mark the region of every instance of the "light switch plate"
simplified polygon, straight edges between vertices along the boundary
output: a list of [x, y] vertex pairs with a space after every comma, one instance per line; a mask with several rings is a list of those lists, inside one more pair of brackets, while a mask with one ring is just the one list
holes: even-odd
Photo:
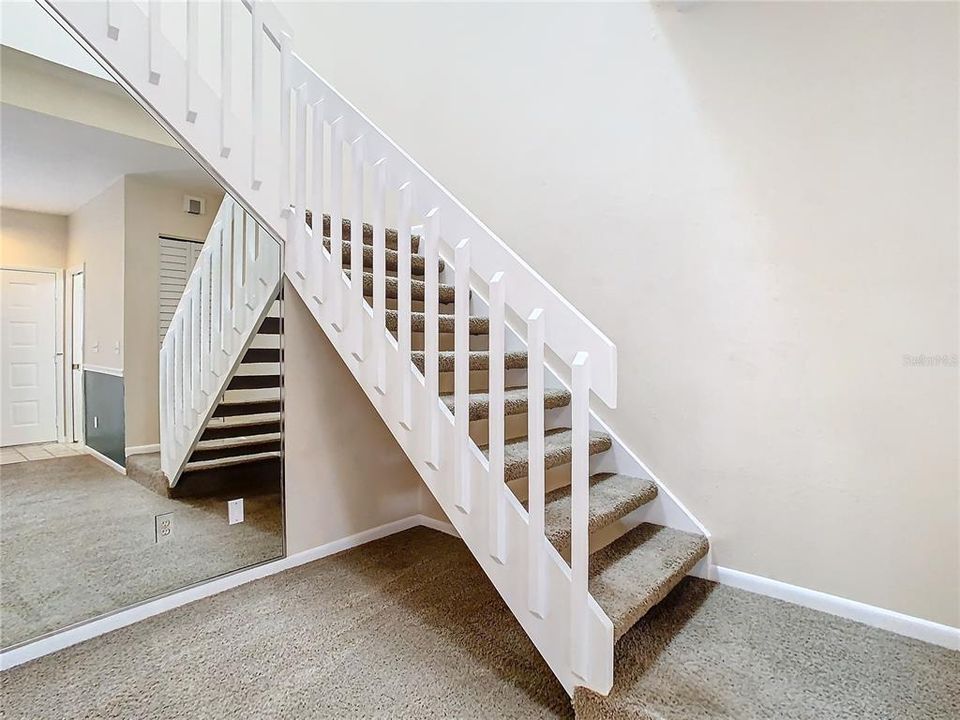
[[229, 525], [240, 523], [244, 521], [244, 511], [243, 498], [228, 501], [228, 523]]

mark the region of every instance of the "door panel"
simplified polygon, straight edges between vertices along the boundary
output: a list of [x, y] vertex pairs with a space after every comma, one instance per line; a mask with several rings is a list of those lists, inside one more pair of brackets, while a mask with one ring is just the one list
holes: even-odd
[[56, 440], [56, 372], [55, 367], [56, 339], [56, 275], [49, 273], [3, 270], [0, 285], [0, 384], [3, 393], [0, 399], [0, 443], [4, 446]]

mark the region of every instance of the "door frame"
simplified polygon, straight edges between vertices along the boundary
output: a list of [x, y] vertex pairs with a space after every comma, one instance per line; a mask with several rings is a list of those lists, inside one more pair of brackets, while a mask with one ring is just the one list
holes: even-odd
[[[64, 429], [69, 418], [70, 433], [64, 433], [67, 442], [85, 443], [85, 428], [75, 428], [74, 423], [74, 394], [72, 368], [74, 362], [73, 351], [73, 308], [74, 286], [76, 276], [82, 274], [84, 279], [84, 305], [81, 309], [81, 324], [85, 331], [86, 319], [85, 307], [86, 289], [85, 262], [66, 269], [66, 288], [65, 297], [69, 291], [70, 303], [70, 316], [68, 320], [66, 313], [66, 303], [64, 303], [64, 367], [63, 371], [64, 385]], [[81, 383], [80, 392], [85, 401], [83, 385], [83, 359], [81, 350], [81, 356], [79, 360], [81, 376]]]
[[54, 369], [56, 387], [55, 392], [55, 407], [56, 439], [61, 442], [65, 441], [64, 404], [64, 310], [64, 270], [60, 268], [55, 268], [6, 264], [1, 264], [0, 270], [51, 274], [55, 276], [55, 315], [54, 320], [55, 346]]

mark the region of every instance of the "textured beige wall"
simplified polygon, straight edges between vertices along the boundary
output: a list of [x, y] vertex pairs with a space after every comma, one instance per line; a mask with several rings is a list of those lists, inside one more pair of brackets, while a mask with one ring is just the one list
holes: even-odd
[[[184, 238], [205, 240], [222, 198], [179, 185], [165, 183], [129, 174], [126, 178], [124, 211], [125, 231], [124, 275], [124, 330], [126, 365], [124, 388], [125, 396], [126, 447], [159, 444], [159, 238], [161, 234]], [[200, 195], [206, 199], [207, 212], [201, 216], [188, 215], [181, 210], [183, 194]]]
[[289, 555], [418, 513], [420, 478], [295, 291], [285, 282], [284, 298], [285, 465], [286, 535]]
[[959, 625], [957, 368], [911, 366], [903, 356], [958, 353], [957, 233], [958, 5], [951, 3], [706, 3], [671, 5], [280, 4], [295, 28], [337, 27], [319, 44], [300, 32], [294, 49], [461, 199], [616, 342], [620, 353], [620, 408], [605, 414], [614, 428], [714, 534], [715, 560], [722, 565], [953, 625]]
[[114, 369], [124, 369], [124, 284], [124, 180], [122, 177], [108, 188], [71, 214], [68, 218], [67, 268], [84, 264], [84, 363]]
[[4, 266], [13, 266], [47, 268], [64, 268], [66, 263], [68, 226], [67, 216], [55, 215], [5, 208], [0, 208], [0, 263]]

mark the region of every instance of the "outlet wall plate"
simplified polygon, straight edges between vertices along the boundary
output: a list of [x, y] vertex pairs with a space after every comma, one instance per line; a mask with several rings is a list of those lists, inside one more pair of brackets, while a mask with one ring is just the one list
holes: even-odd
[[244, 521], [244, 509], [243, 498], [228, 501], [228, 523], [229, 525], [240, 523]]
[[161, 543], [169, 541], [173, 537], [174, 525], [173, 520], [174, 512], [159, 514], [155, 516], [155, 537], [156, 543]]

